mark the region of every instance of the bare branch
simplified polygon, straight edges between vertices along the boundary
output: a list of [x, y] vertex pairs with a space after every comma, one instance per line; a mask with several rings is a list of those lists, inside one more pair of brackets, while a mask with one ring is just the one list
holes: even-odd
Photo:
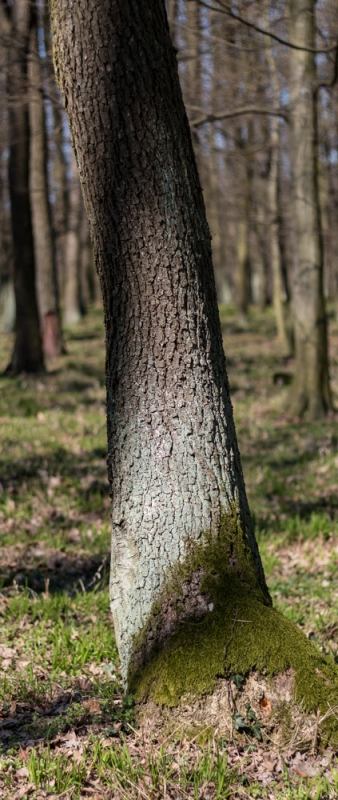
[[316, 54], [328, 54], [334, 52], [337, 48], [337, 44], [334, 45], [328, 48], [324, 48], [320, 49], [302, 46], [296, 44], [284, 39], [271, 31], [266, 30], [236, 13], [226, 4], [221, 2], [221, 0], [217, 0], [220, 7], [213, 6], [203, 0], [198, 0], [199, 4], [208, 10], [227, 15], [244, 25], [256, 31], [261, 34], [269, 37], [281, 44], [290, 48], [293, 49]]
[[288, 113], [286, 109], [278, 108], [261, 107], [253, 105], [251, 105], [225, 112], [216, 112], [204, 115], [191, 121], [191, 126], [196, 128], [205, 123], [224, 120], [247, 114], [254, 114], [276, 116], [288, 121]]

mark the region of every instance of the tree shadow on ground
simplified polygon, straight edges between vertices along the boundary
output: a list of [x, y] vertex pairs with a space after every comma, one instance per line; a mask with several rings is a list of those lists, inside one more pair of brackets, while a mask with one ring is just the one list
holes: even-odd
[[103, 495], [108, 494], [108, 483], [106, 477], [106, 448], [96, 447], [89, 450], [84, 450], [76, 454], [62, 447], [57, 447], [38, 454], [32, 454], [13, 463], [8, 462], [6, 458], [0, 459], [0, 470], [2, 491], [15, 495], [23, 484], [26, 492], [31, 481], [39, 480], [42, 485], [48, 485], [48, 477], [57, 476], [78, 480], [89, 476], [86, 487], [82, 489], [80, 484], [79, 492], [87, 496], [94, 492], [98, 491]]
[[99, 682], [83, 677], [73, 679], [70, 688], [65, 689], [54, 683], [49, 684], [45, 676], [41, 674], [41, 690], [32, 690], [27, 685], [27, 694], [23, 702], [3, 702], [0, 714], [0, 755], [18, 748], [24, 749], [36, 745], [47, 744], [52, 749], [66, 743], [69, 738], [67, 734], [71, 731], [72, 740], [93, 734], [102, 737], [123, 737], [132, 731], [130, 724], [134, 723], [133, 698], [124, 694], [119, 678], [113, 680], [111, 676]]
[[39, 542], [19, 549], [14, 555], [10, 562], [1, 567], [1, 592], [5, 595], [13, 589], [25, 588], [34, 596], [44, 592], [52, 593], [65, 592], [72, 597], [79, 591], [89, 591], [107, 584], [109, 576], [110, 550], [94, 554], [68, 551], [62, 552], [59, 548], [54, 548], [43, 542]]
[[[107, 529], [110, 502], [105, 460], [106, 452], [104, 448], [96, 448], [76, 454], [59, 447], [54, 450], [48, 450], [38, 455], [31, 455], [12, 464], [0, 459], [0, 473], [3, 477], [0, 486], [0, 510], [4, 509], [0, 518], [2, 532], [0, 536], [0, 563], [1, 585], [7, 587], [15, 583], [21, 586], [27, 585], [33, 592], [44, 591], [47, 584], [51, 592], [64, 590], [73, 593], [81, 587], [85, 590], [93, 585], [96, 574], [100, 571], [100, 581], [108, 570], [109, 536]], [[37, 521], [31, 509], [34, 498], [38, 499], [38, 516]]]

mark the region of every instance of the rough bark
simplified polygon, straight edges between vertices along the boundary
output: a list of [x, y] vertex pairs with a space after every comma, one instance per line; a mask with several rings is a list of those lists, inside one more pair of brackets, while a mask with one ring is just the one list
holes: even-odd
[[57, 357], [62, 351], [62, 341], [59, 310], [55, 252], [52, 229], [47, 170], [47, 144], [43, 87], [43, 77], [38, 45], [38, 23], [36, 3], [32, 2], [34, 23], [31, 30], [29, 66], [30, 102], [29, 108], [30, 126], [30, 193], [32, 213], [38, 301], [42, 333], [44, 356], [49, 357]]
[[27, 77], [29, 41], [33, 10], [29, 0], [17, 0], [10, 6], [11, 18], [11, 34], [13, 38], [13, 46], [9, 54], [8, 89], [10, 99], [9, 114], [10, 148], [9, 171], [9, 180], [14, 259], [14, 277], [16, 308], [16, 329], [14, 349], [8, 372], [15, 374], [22, 372], [39, 372], [44, 370], [44, 363], [35, 285], [35, 265], [30, 198], [29, 193], [29, 128], [28, 89]]
[[[169, 37], [163, 4], [155, 0], [149, 3], [101, 1], [99, 8], [77, 6], [69, 26], [69, 6], [67, 0], [59, 0], [52, 5], [56, 72], [69, 116], [103, 294], [107, 347], [108, 465], [112, 494], [112, 555], [111, 600], [124, 678], [127, 674], [134, 640], [151, 618], [151, 610], [165, 582], [167, 570], [185, 558], [191, 542], [199, 541], [206, 530], [217, 536], [222, 516], [236, 508], [245, 552], [263, 601], [268, 602], [263, 572], [249, 514], [233, 420], [216, 299], [208, 229], [187, 120], [179, 86], [175, 56]], [[186, 613], [196, 611], [200, 597], [193, 598]], [[232, 542], [229, 535], [228, 556], [230, 566]], [[241, 569], [233, 553], [233, 569]], [[165, 621], [156, 636], [163, 638]]]
[[[317, 168], [317, 136], [316, 71], [314, 53], [290, 48], [290, 140], [291, 152], [293, 237], [294, 259], [294, 298], [293, 309], [295, 326], [296, 374], [291, 397], [291, 411], [298, 415], [307, 412], [310, 417], [315, 418], [324, 415], [332, 406], [328, 367], [327, 325], [323, 289], [323, 256]], [[309, 48], [314, 47], [315, 37], [315, 0], [290, 0], [290, 28], [294, 43]]]

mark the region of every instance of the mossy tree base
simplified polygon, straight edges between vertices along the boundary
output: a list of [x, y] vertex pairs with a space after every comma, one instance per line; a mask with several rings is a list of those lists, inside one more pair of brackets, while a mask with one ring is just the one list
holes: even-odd
[[[211, 724], [210, 708], [220, 703], [220, 714], [215, 716], [214, 725], [219, 728], [219, 718], [223, 715], [223, 727], [228, 728], [235, 709], [241, 711], [246, 702], [250, 703], [263, 723], [276, 728], [276, 740], [279, 741], [278, 726], [283, 742], [287, 736], [291, 740], [297, 727], [296, 736], [308, 743], [320, 737], [327, 743], [338, 746], [338, 669], [332, 659], [322, 655], [298, 628], [276, 611], [244, 594], [236, 603], [229, 601], [227, 612], [217, 608], [201, 621], [187, 623], [178, 630], [162, 650], [155, 654], [142, 672], [135, 676], [132, 686], [138, 700], [152, 699], [156, 704], [172, 708], [187, 703], [193, 709], [196, 698], [205, 697], [203, 703], [199, 700], [192, 717], [203, 725], [201, 714], [196, 711], [205, 705], [205, 725]], [[238, 692], [231, 678], [234, 674], [247, 676], [242, 690]], [[271, 704], [268, 715], [259, 712], [259, 702], [265, 696]], [[225, 707], [231, 712], [226, 723]], [[257, 689], [253, 694], [253, 684]], [[311, 718], [305, 722], [307, 714]]]
[[[152, 700], [138, 705], [138, 713], [141, 726], [151, 727], [151, 731], [162, 730], [166, 737], [177, 736], [192, 740], [202, 745], [208, 742], [223, 739], [227, 741], [250, 745], [265, 743], [280, 753], [284, 751], [288, 753], [298, 750], [315, 750], [320, 740], [320, 732], [319, 715], [306, 713], [301, 706], [294, 701], [294, 670], [290, 669], [274, 678], [261, 675], [253, 670], [238, 688], [233, 679], [217, 679], [212, 693], [195, 698], [192, 694], [182, 697], [177, 707], [158, 706]], [[246, 723], [244, 728], [238, 724], [238, 719]]]
[[[176, 707], [186, 698], [200, 698], [215, 693], [218, 681], [229, 684], [232, 674], [243, 675], [246, 679], [254, 673], [264, 679], [268, 691], [269, 682], [278, 676], [292, 675], [292, 701], [302, 708], [303, 713], [318, 716], [319, 735], [328, 743], [338, 745], [338, 668], [332, 659], [321, 654], [298, 627], [272, 608], [255, 575], [238, 519], [234, 509], [232, 514], [223, 517], [218, 537], [204, 536], [194, 548], [184, 564], [178, 565], [176, 574], [168, 578], [166, 593], [154, 608], [152, 618], [135, 644], [134, 668], [129, 675], [129, 687], [138, 701], [151, 700], [160, 706]], [[191, 586], [199, 575], [198, 597], [204, 597], [206, 601], [196, 614], [191, 613], [184, 619], [176, 616], [176, 625], [167, 627], [164, 639], [157, 621], [168, 607], [178, 608], [190, 575]], [[291, 704], [289, 681], [285, 694], [284, 701]], [[280, 690], [278, 703], [283, 702], [283, 690]], [[270, 689], [271, 699], [275, 690]]]

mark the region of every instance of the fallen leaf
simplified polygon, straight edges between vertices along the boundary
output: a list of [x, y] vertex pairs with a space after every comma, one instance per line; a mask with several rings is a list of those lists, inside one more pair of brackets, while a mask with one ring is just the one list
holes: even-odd
[[30, 794], [34, 791], [36, 787], [35, 784], [31, 783], [27, 784], [26, 782], [26, 784], [20, 787], [12, 796], [11, 800], [20, 800]]
[[5, 660], [14, 658], [17, 654], [17, 652], [15, 649], [7, 647], [6, 645], [0, 645], [0, 658], [7, 659]]
[[28, 760], [31, 748], [27, 746], [25, 750], [23, 747], [20, 747], [18, 754], [18, 756], [21, 760], [26, 761]]
[[82, 704], [84, 708], [85, 708], [92, 714], [96, 713], [100, 713], [101, 709], [100, 710], [100, 705], [98, 701], [94, 699], [89, 699], [84, 701], [83, 702]]
[[19, 768], [16, 772], [16, 776], [18, 777], [25, 778], [29, 777], [29, 772], [27, 767], [21, 767], [23, 768]]
[[77, 680], [76, 685], [80, 688], [85, 691], [89, 691], [92, 687], [92, 685], [88, 678], [84, 677], [81, 677]]
[[259, 706], [262, 712], [266, 714], [270, 714], [272, 710], [272, 706], [271, 702], [267, 697], [263, 696], [260, 700], [259, 702]]

